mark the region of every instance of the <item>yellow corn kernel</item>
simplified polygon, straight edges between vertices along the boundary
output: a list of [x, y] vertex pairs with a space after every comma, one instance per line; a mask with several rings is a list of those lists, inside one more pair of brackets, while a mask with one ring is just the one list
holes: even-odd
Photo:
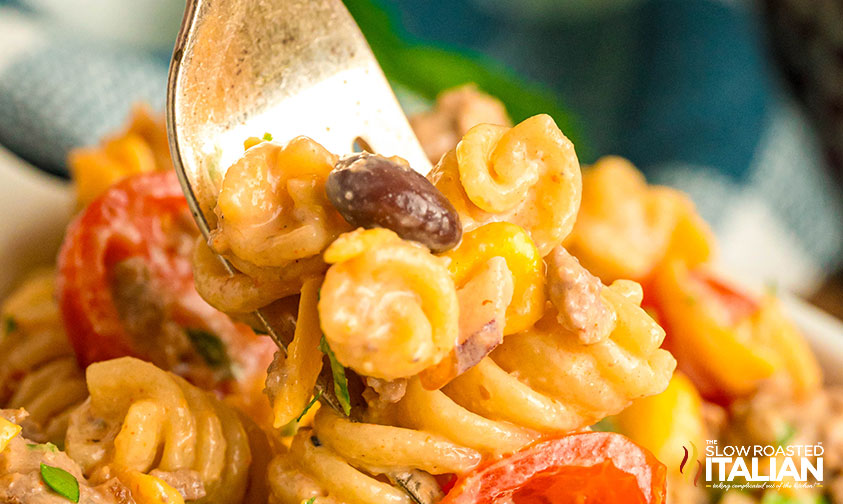
[[544, 269], [542, 259], [530, 236], [522, 227], [506, 222], [493, 222], [482, 226], [464, 234], [461, 243], [455, 248], [440, 255], [450, 260], [449, 271], [457, 288], [461, 288], [474, 274], [476, 270], [493, 257], [499, 256], [504, 258], [513, 277], [513, 301], [507, 309], [504, 334], [512, 334], [528, 329], [543, 316], [545, 303], [544, 284]]
[[9, 421], [4, 418], [0, 418], [0, 452], [2, 452], [8, 445], [10, 441], [20, 433], [22, 428], [18, 425]]
[[120, 476], [120, 480], [128, 487], [134, 499], [137, 504], [184, 504], [184, 500], [181, 494], [171, 486], [159, 478], [136, 471], [127, 471]]
[[[688, 449], [689, 455], [693, 452], [692, 442], [698, 449], [702, 449], [705, 434], [702, 413], [702, 400], [695, 387], [685, 375], [676, 372], [670, 381], [666, 390], [659, 394], [634, 401], [632, 405], [616, 416], [616, 422], [620, 431], [637, 443], [651, 451], [672, 472], [678, 472], [685, 453], [684, 448]], [[689, 459], [690, 475], [696, 471], [695, 462]]]
[[252, 136], [253, 137], [248, 137], [244, 142], [244, 150], [247, 150], [256, 145], [260, 143], [265, 140], [260, 138]]

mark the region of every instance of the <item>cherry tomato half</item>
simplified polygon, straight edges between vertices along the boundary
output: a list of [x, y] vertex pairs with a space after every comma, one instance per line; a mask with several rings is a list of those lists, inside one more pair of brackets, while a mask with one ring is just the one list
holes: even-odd
[[201, 387], [228, 393], [237, 390], [251, 394], [262, 389], [262, 378], [275, 350], [272, 340], [257, 335], [246, 325], [235, 322], [206, 303], [195, 290], [191, 262], [192, 248], [198, 233], [174, 172], [155, 172], [129, 177], [112, 186], [81, 213], [68, 228], [58, 259], [58, 297], [67, 332], [81, 365], [127, 355], [145, 359], [183, 376]]
[[666, 468], [651, 453], [620, 434], [608, 432], [582, 432], [539, 441], [507, 457], [484, 466], [461, 478], [440, 504], [492, 504], [496, 503], [531, 504], [562, 503], [593, 504], [604, 503], [627, 504], [659, 504], [664, 502], [666, 489]]

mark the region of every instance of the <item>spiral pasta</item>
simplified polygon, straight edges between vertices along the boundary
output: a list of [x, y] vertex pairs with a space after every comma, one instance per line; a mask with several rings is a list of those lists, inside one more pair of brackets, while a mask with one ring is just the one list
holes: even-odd
[[[423, 470], [430, 474], [463, 473], [477, 466], [481, 459], [479, 452], [452, 442], [445, 437], [417, 430], [368, 422], [353, 422], [341, 417], [329, 409], [323, 408], [317, 413], [313, 428], [302, 429], [293, 440], [289, 452], [276, 458], [270, 466], [269, 479], [275, 501], [280, 504], [297, 504], [312, 497], [318, 497], [319, 502], [362, 504], [377, 502], [411, 503], [409, 496], [401, 490], [380, 480], [378, 476], [416, 469]], [[431, 482], [435, 492], [439, 487]]]
[[[342, 232], [350, 228], [328, 201], [324, 189], [326, 178], [338, 159], [315, 142], [305, 137], [298, 137], [283, 146], [270, 142], [260, 142], [248, 148], [243, 157], [228, 169], [223, 180], [215, 211], [218, 219], [209, 241], [210, 248], [227, 258], [246, 277], [230, 280], [226, 272], [213, 268], [207, 259], [208, 254], [198, 256], [197, 287], [204, 297], [224, 311], [243, 311], [264, 305], [273, 300], [297, 292], [305, 275], [322, 273], [326, 267], [320, 256], [323, 250]], [[213, 287], [221, 285], [230, 287], [222, 297]]]
[[693, 265], [703, 262], [712, 255], [714, 244], [713, 237], [707, 225], [699, 216], [689, 198], [675, 189], [658, 186], [648, 186], [642, 174], [628, 161], [619, 157], [610, 156], [599, 159], [591, 168], [583, 172], [583, 190], [582, 205], [571, 235], [565, 241], [566, 248], [579, 259], [586, 268], [606, 282], [624, 278], [639, 281], [648, 276], [659, 263], [669, 256]]
[[29, 414], [29, 418], [39, 426], [45, 438], [56, 444], [62, 444], [70, 411], [83, 401], [87, 395], [83, 376], [63, 329], [57, 304], [54, 298], [54, 271], [46, 270], [34, 274], [6, 300], [2, 308], [2, 327], [0, 331], [0, 408], [25, 408]]
[[508, 337], [492, 355], [444, 388], [444, 392], [471, 411], [499, 420], [546, 432], [567, 431], [584, 427], [608, 415], [619, 412], [634, 399], [658, 393], [666, 387], [675, 367], [675, 361], [668, 351], [659, 348], [665, 333], [640, 307], [642, 291], [639, 285], [629, 281], [617, 281], [602, 290], [601, 296], [616, 316], [615, 327], [607, 339], [591, 344], [585, 344], [560, 326], [554, 309], [549, 308], [542, 320], [529, 330]]
[[332, 265], [326, 274], [319, 303], [320, 322], [327, 341], [341, 363], [366, 376], [390, 380], [411, 376], [440, 361], [456, 345], [459, 319], [455, 286], [442, 259], [435, 257], [423, 246], [401, 239], [392, 231], [378, 228], [367, 230], [359, 229], [341, 236], [325, 251], [325, 260]]
[[[129, 357], [91, 364], [86, 373], [90, 398], [72, 414], [66, 440], [66, 451], [94, 482], [135, 471], [154, 474], [186, 494], [188, 500], [218, 503], [240, 503], [253, 494], [265, 494], [260, 478], [250, 477], [250, 471], [264, 472], [265, 468], [252, 463], [255, 458], [249, 442], [259, 440], [260, 436], [250, 435], [247, 422], [231, 409], [201, 390], [151, 364]], [[265, 439], [261, 450], [268, 449]]]
[[486, 124], [475, 126], [465, 135], [455, 149], [446, 154], [427, 176], [458, 210], [465, 232], [490, 222], [505, 221], [519, 225], [529, 233], [543, 257], [566, 237], [573, 227], [581, 196], [581, 176], [578, 162], [573, 146], [558, 128], [550, 116], [536, 115], [511, 128]]
[[418, 376], [409, 379], [402, 397], [371, 399], [361, 422], [355, 423], [324, 407], [318, 411], [312, 428], [298, 432], [289, 452], [274, 461], [269, 472], [276, 503], [287, 504], [318, 496], [319, 502], [352, 503], [381, 502], [408, 502], [405, 496], [376, 477], [402, 470], [417, 470], [432, 474], [463, 473], [477, 465], [483, 457], [499, 456], [514, 452], [547, 433], [564, 432], [584, 428], [607, 415], [619, 412], [635, 399], [661, 392], [668, 384], [676, 363], [669, 353], [659, 348], [665, 333], [639, 306], [643, 292], [635, 282], [619, 281], [601, 290], [602, 299], [615, 315], [615, 325], [608, 338], [588, 345], [559, 324], [554, 306], [548, 306], [544, 317], [531, 329], [509, 336], [492, 354], [440, 390], [426, 390]]

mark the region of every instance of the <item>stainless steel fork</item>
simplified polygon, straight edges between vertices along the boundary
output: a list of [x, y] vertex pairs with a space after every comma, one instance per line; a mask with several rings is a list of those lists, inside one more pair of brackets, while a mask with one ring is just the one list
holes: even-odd
[[[198, 227], [206, 238], [217, 223], [213, 210], [226, 169], [242, 155], [244, 138], [270, 133], [275, 140], [285, 141], [304, 134], [338, 154], [353, 152], [356, 143], [381, 154], [402, 156], [423, 174], [431, 167], [366, 41], [340, 0], [188, 0], [183, 24], [175, 46], [169, 74], [167, 101], [167, 125], [174, 165]], [[418, 504], [434, 503], [442, 494], [432, 477], [418, 470], [388, 475]], [[340, 411], [329, 376], [323, 372], [317, 385], [326, 404]], [[257, 315], [283, 352], [288, 343], [274, 327], [273, 320], [259, 311]], [[219, 257], [230, 273], [234, 270], [223, 257]]]

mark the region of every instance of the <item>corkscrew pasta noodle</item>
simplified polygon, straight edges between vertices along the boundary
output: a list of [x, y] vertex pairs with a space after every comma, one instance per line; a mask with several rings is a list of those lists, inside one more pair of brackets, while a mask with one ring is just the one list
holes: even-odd
[[559, 326], [554, 309], [548, 308], [544, 318], [529, 330], [510, 336], [487, 359], [445, 387], [444, 392], [470, 410], [492, 418], [547, 432], [573, 430], [585, 427], [608, 415], [619, 412], [634, 399], [657, 393], [665, 388], [675, 367], [675, 361], [668, 352], [659, 348], [665, 333], [640, 307], [642, 288], [633, 282], [619, 281], [604, 289], [601, 295], [616, 315], [616, 325], [609, 338], [594, 344], [585, 344]]
[[566, 246], [582, 263], [586, 268], [606, 282], [622, 279], [641, 280], [651, 273], [657, 264], [669, 256], [693, 265], [703, 262], [713, 254], [714, 241], [707, 224], [698, 216], [690, 199], [675, 189], [658, 186], [648, 186], [644, 177], [630, 162], [620, 157], [610, 156], [600, 159], [583, 173], [583, 191], [582, 204], [572, 232], [566, 241]]
[[90, 399], [73, 414], [67, 433], [66, 448], [68, 453], [94, 481], [129, 471], [148, 473], [153, 470], [192, 475], [202, 486], [201, 498], [196, 502], [241, 503], [249, 490], [249, 473], [252, 456], [247, 433], [238, 414], [212, 397], [181, 379], [152, 365], [133, 358], [126, 357], [90, 365], [86, 372]]
[[82, 402], [87, 395], [83, 376], [63, 329], [57, 304], [54, 297], [55, 291], [54, 270], [44, 270], [33, 274], [4, 302], [2, 309], [2, 327], [0, 331], [0, 408], [25, 408], [30, 415], [30, 419], [38, 425], [47, 439], [59, 445], [63, 443], [68, 418], [73, 408]]
[[325, 260], [332, 264], [325, 277], [319, 303], [320, 322], [327, 341], [341, 363], [364, 375], [389, 380], [411, 376], [438, 362], [456, 345], [458, 329], [458, 310], [455, 286], [442, 259], [434, 256], [423, 246], [400, 239], [394, 232], [384, 229], [358, 230], [340, 236], [326, 251]]
[[348, 226], [326, 199], [324, 183], [338, 158], [310, 139], [299, 137], [282, 146], [271, 142], [262, 142], [248, 149], [242, 158], [226, 171], [216, 209], [219, 221], [211, 240], [212, 247], [219, 253], [230, 253], [259, 267], [283, 267], [291, 262], [320, 254], [334, 238]]
[[566, 237], [573, 227], [581, 196], [581, 177], [578, 161], [573, 146], [548, 115], [536, 115], [511, 128], [486, 124], [475, 126], [465, 135], [456, 148], [445, 155], [427, 177], [448, 198], [458, 211], [465, 230], [469, 231], [489, 222], [506, 221], [521, 226], [529, 233], [543, 257]]

